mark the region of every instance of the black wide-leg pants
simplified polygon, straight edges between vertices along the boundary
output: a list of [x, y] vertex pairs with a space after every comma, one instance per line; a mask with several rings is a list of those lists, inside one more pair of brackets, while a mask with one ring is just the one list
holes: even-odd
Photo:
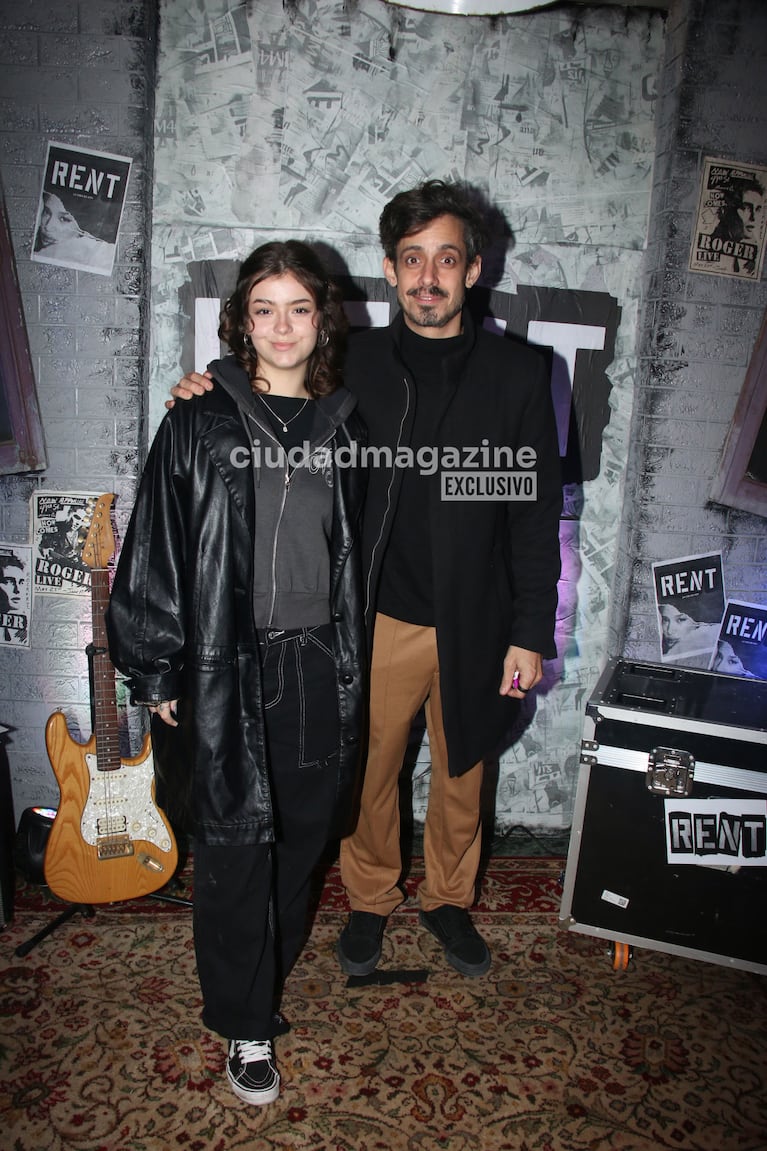
[[205, 1025], [228, 1039], [271, 1039], [283, 985], [304, 943], [312, 874], [323, 852], [333, 820], [337, 786], [339, 728], [336, 677], [330, 625], [295, 631], [270, 631], [263, 634], [262, 667], [270, 779], [276, 836], [274, 843], [231, 847], [196, 844], [194, 848], [194, 938]]

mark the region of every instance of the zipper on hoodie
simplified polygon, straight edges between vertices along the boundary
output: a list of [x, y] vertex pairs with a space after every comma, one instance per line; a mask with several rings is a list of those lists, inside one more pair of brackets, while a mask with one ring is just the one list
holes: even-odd
[[290, 481], [289, 470], [287, 455], [281, 445], [280, 446], [286, 458], [285, 476], [280, 507], [275, 527], [273, 541], [271, 571], [271, 596], [268, 617], [268, 626], [272, 625], [274, 611], [276, 600], [276, 570], [278, 538], [288, 494]]
[[[282, 496], [273, 538], [271, 562], [271, 595], [268, 616], [268, 626], [272, 625], [277, 593], [276, 582], [276, 571], [279, 534], [292, 478], [287, 453], [279, 441], [268, 429], [267, 433], [277, 445], [285, 458], [285, 470]], [[310, 448], [310, 455], [324, 446], [335, 437], [335, 426], [332, 426], [324, 440], [320, 440]], [[301, 467], [307, 461], [302, 461]]]
[[[261, 425], [251, 411], [241, 413], [241, 418], [253, 420], [260, 433], [267, 435], [285, 457], [285, 470], [281, 500], [274, 536], [271, 563], [271, 600], [269, 609], [267, 626], [271, 625], [276, 596], [276, 542], [280, 524], [283, 516], [289, 485], [289, 466], [286, 452], [270, 428]], [[254, 500], [255, 514], [257, 515], [259, 481], [254, 478]], [[254, 460], [252, 472], [260, 471]], [[255, 566], [255, 533], [253, 561]]]

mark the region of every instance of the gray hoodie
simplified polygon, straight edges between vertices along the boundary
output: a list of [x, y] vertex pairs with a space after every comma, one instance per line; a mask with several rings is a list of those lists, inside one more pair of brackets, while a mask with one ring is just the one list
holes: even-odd
[[254, 396], [246, 373], [231, 355], [207, 365], [212, 375], [236, 403], [252, 447], [251, 458], [245, 465], [252, 468], [256, 511], [253, 584], [256, 627], [282, 629], [314, 626], [330, 622], [329, 595], [329, 539], [332, 521], [333, 493], [332, 456], [335, 446], [335, 430], [356, 406], [356, 399], [344, 388], [313, 402], [314, 416], [307, 452], [305, 445], [286, 454]]

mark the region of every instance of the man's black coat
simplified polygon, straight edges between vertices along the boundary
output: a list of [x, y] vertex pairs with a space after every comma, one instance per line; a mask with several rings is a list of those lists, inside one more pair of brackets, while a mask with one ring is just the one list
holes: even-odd
[[[547, 361], [537, 349], [477, 328], [465, 308], [463, 322], [468, 338], [465, 351], [446, 362], [451, 395], [435, 436], [441, 465], [430, 479], [430, 514], [427, 529], [431, 538], [435, 619], [450, 775], [459, 775], [496, 751], [516, 716], [515, 702], [499, 695], [505, 652], [513, 644], [551, 658], [555, 656], [554, 631], [560, 561], [558, 529], [562, 503], [560, 462]], [[366, 611], [372, 624], [382, 561], [402, 484], [402, 461], [406, 463], [415, 410], [414, 382], [398, 350], [404, 322], [400, 313], [389, 327], [363, 332], [351, 337], [344, 383], [358, 397], [359, 412], [367, 426], [369, 448], [383, 449], [378, 460], [371, 458], [363, 535], [363, 567], [366, 573]], [[479, 471], [525, 472], [536, 479], [535, 500], [442, 499], [442, 483], [465, 488], [468, 478], [444, 482], [442, 474]], [[494, 448], [512, 448], [515, 466], [494, 465]], [[516, 465], [518, 451], [533, 448], [536, 463], [523, 469]]]

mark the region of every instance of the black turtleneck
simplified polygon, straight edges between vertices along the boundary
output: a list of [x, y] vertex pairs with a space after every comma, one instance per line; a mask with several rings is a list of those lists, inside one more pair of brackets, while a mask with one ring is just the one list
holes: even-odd
[[[419, 626], [434, 626], [433, 589], [429, 497], [432, 486], [439, 483], [439, 470], [432, 475], [423, 475], [415, 460], [414, 465], [404, 473], [389, 540], [383, 560], [377, 606], [382, 613]], [[413, 379], [415, 394], [415, 412], [411, 442], [412, 454], [417, 457], [419, 448], [438, 448], [437, 430], [450, 396], [452, 380], [447, 375], [447, 360], [463, 348], [467, 336], [431, 339], [423, 337], [404, 327], [399, 349]]]

